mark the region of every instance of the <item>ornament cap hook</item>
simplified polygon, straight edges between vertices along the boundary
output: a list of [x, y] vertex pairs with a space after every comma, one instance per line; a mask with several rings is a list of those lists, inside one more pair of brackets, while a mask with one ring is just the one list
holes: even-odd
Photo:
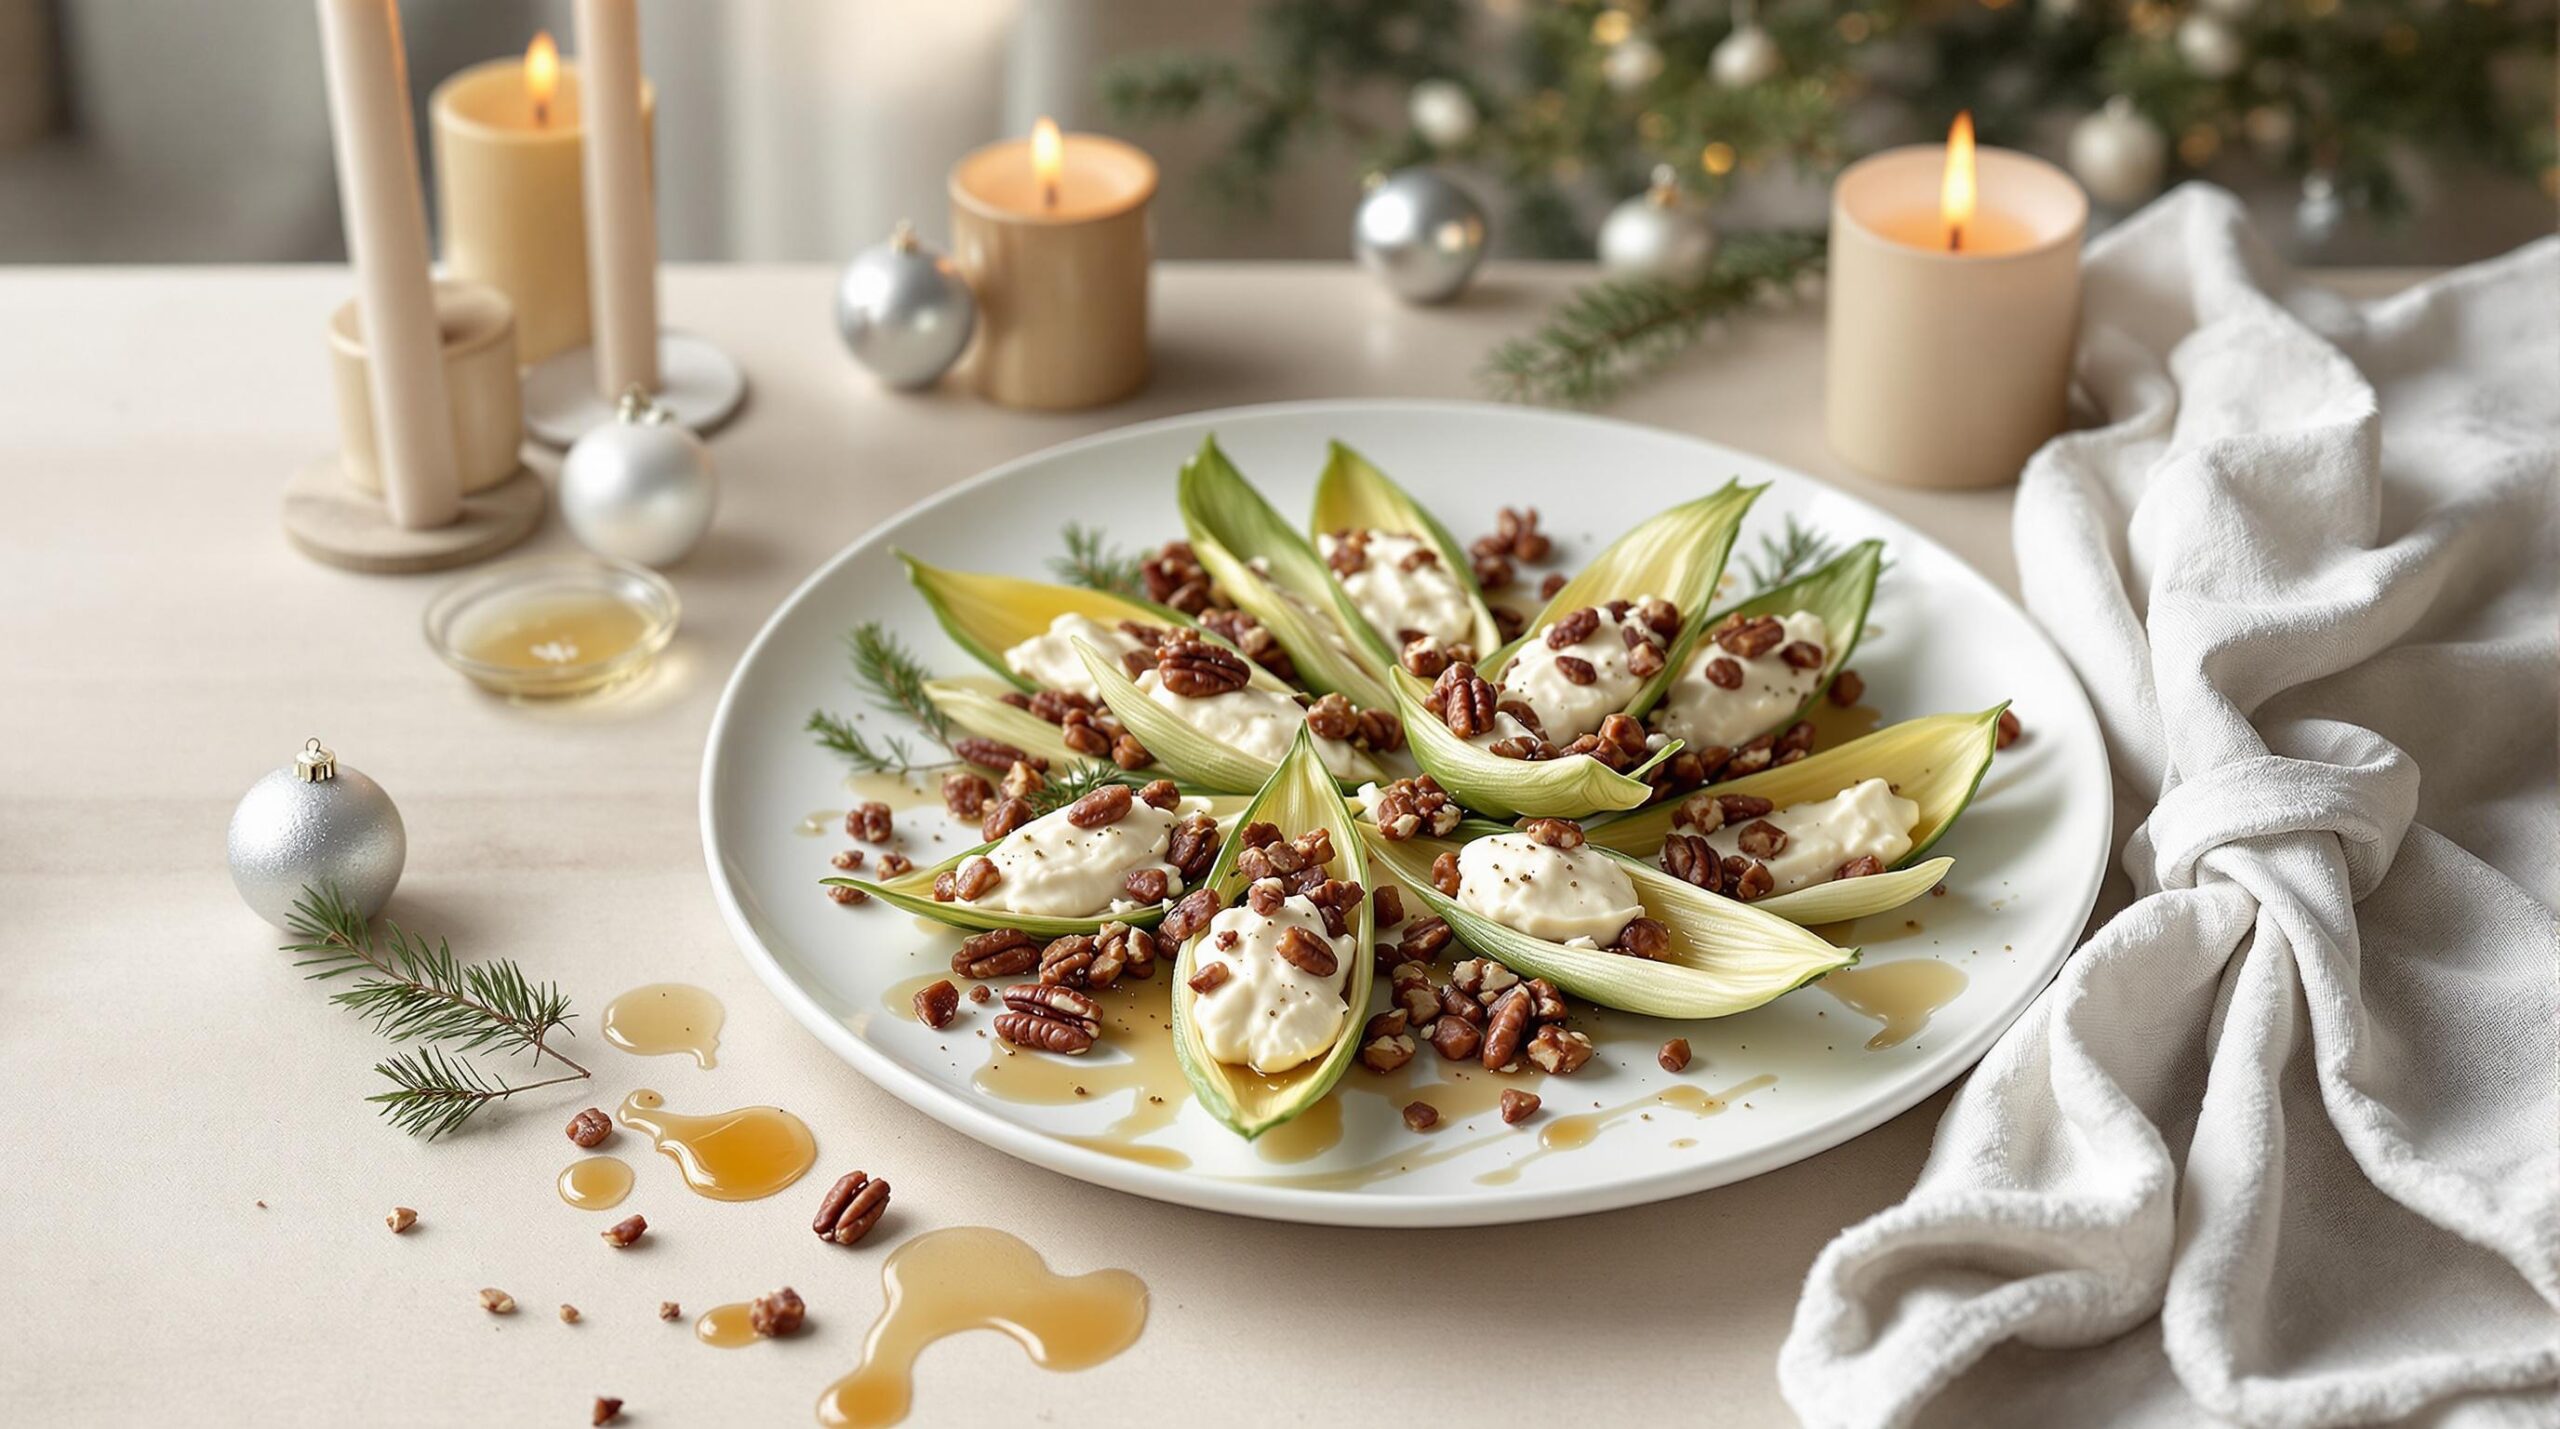
[[666, 425], [674, 421], [673, 412], [655, 401], [653, 394], [641, 384], [635, 383], [628, 385], [617, 401], [615, 410], [617, 421], [631, 425]]
[[298, 780], [308, 783], [325, 782], [335, 777], [336, 769], [334, 754], [316, 737], [311, 737], [298, 754], [296, 760], [296, 772]]
[[895, 224], [888, 243], [892, 251], [901, 254], [911, 254], [917, 251], [920, 243], [910, 220], [900, 219]]
[[1673, 166], [1666, 164], [1657, 164], [1652, 171], [1648, 195], [1649, 199], [1657, 206], [1667, 208], [1672, 206], [1679, 200], [1680, 190], [1677, 174]]

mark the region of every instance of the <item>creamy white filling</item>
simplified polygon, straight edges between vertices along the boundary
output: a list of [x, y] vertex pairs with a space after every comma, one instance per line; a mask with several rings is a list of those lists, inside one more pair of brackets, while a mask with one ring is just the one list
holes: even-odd
[[[1474, 618], [1462, 584], [1434, 549], [1415, 537], [1371, 529], [1367, 534], [1365, 566], [1340, 580], [1355, 606], [1381, 636], [1400, 647], [1404, 631], [1415, 630], [1446, 644], [1472, 639]], [[1336, 535], [1319, 536], [1320, 552], [1329, 559], [1341, 543]], [[1417, 552], [1427, 552], [1435, 558], [1406, 569], [1406, 559]]]
[[[1773, 730], [1812, 694], [1820, 678], [1820, 669], [1799, 670], [1787, 665], [1778, 653], [1787, 643], [1802, 640], [1828, 651], [1828, 631], [1820, 615], [1798, 610], [1781, 618], [1786, 638], [1759, 657], [1746, 659], [1733, 655], [1711, 639], [1701, 640], [1686, 666], [1668, 689], [1653, 722], [1660, 731], [1681, 739], [1693, 747], [1709, 745], [1736, 747]], [[1706, 667], [1717, 658], [1733, 659], [1744, 672], [1740, 686], [1729, 691], [1706, 678]]]
[[972, 905], [1016, 913], [1063, 917], [1091, 917], [1136, 906], [1121, 887], [1127, 874], [1150, 867], [1166, 872], [1170, 891], [1181, 892], [1182, 877], [1165, 858], [1178, 813], [1135, 801], [1121, 820], [1087, 830], [1069, 822], [1069, 808], [1061, 808], [1009, 833], [988, 854], [1001, 875], [998, 884]]
[[1528, 728], [1514, 716], [1506, 712], [1496, 711], [1492, 729], [1467, 738], [1466, 742], [1477, 748], [1489, 750], [1492, 745], [1505, 739], [1530, 735]]
[[[1505, 695], [1523, 700], [1536, 711], [1549, 740], [1561, 745], [1597, 731], [1606, 716], [1623, 711], [1644, 683], [1627, 668], [1628, 648], [1620, 631], [1621, 621], [1602, 606], [1596, 628], [1584, 640], [1560, 650], [1548, 647], [1543, 626], [1526, 642], [1505, 673], [1500, 687]], [[1588, 685], [1574, 683], [1561, 672], [1558, 662], [1569, 655], [1591, 664], [1596, 678]], [[1636, 619], [1632, 605], [1625, 619]], [[1635, 597], [1637, 606], [1652, 597]]]
[[[1136, 684], [1151, 701], [1176, 714], [1182, 721], [1213, 741], [1275, 765], [1286, 757], [1307, 712], [1287, 695], [1251, 686], [1206, 697], [1183, 696], [1165, 686], [1158, 670], [1143, 673]], [[1318, 737], [1312, 741], [1328, 770], [1339, 777], [1350, 773], [1354, 752], [1349, 742]]]
[[[1222, 963], [1230, 971], [1227, 981], [1191, 1001], [1191, 1014], [1208, 1054], [1221, 1062], [1248, 1066], [1263, 1074], [1285, 1073], [1334, 1047], [1350, 1011], [1342, 995], [1357, 951], [1350, 937], [1328, 935], [1319, 908], [1303, 895], [1292, 895], [1271, 915], [1256, 914], [1249, 906], [1230, 907], [1216, 914], [1196, 949], [1196, 969]], [[1304, 928], [1327, 943], [1337, 958], [1335, 973], [1321, 977], [1303, 970], [1279, 954], [1279, 941], [1289, 927]], [[1234, 934], [1234, 946], [1220, 949], [1220, 934]]]
[[1586, 946], [1608, 946], [1643, 910], [1629, 875], [1608, 855], [1589, 845], [1568, 851], [1543, 844], [1519, 832], [1474, 839], [1459, 850], [1459, 906], [1529, 936], [1563, 944], [1588, 939]]
[[[1826, 800], [1779, 808], [1764, 818], [1787, 835], [1787, 845], [1774, 858], [1762, 859], [1775, 881], [1774, 893], [1782, 894], [1833, 880], [1841, 864], [1872, 854], [1888, 869], [1905, 857], [1913, 846], [1909, 834], [1919, 818], [1919, 805], [1894, 793], [1885, 779], [1871, 777]], [[1709, 836], [1708, 843], [1720, 856], [1742, 855], [1741, 832], [1755, 820], [1743, 820]]]
[[1116, 662], [1126, 652], [1146, 649], [1142, 643], [1116, 628], [1079, 614], [1067, 613], [1055, 617], [1047, 633], [1029, 638], [1002, 652], [1006, 667], [1038, 688], [1066, 690], [1099, 700], [1100, 693], [1074, 647], [1079, 640], [1090, 645], [1107, 659]]

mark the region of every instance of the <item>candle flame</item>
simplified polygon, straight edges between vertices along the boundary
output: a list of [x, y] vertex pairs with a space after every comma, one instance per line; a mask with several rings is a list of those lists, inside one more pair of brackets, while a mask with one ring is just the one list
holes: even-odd
[[1977, 189], [1974, 130], [1969, 111], [1961, 111], [1954, 121], [1949, 134], [1941, 206], [1949, 252], [1962, 250], [1964, 229], [1975, 217]]
[[531, 100], [536, 125], [548, 125], [551, 102], [559, 85], [560, 65], [556, 43], [546, 30], [537, 34], [527, 49], [524, 64], [526, 88]]
[[1059, 199], [1059, 184], [1063, 165], [1062, 140], [1060, 130], [1052, 118], [1044, 115], [1035, 123], [1031, 140], [1032, 161], [1044, 208], [1056, 209]]

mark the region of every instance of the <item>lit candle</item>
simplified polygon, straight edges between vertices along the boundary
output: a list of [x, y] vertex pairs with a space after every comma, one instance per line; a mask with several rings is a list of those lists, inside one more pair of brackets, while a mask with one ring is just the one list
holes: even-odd
[[1970, 115], [1959, 115], [1945, 146], [1915, 146], [1879, 153], [1849, 167], [1834, 186], [1829, 246], [1826, 429], [1831, 448], [1848, 464], [1878, 479], [1925, 487], [1979, 487], [2014, 480], [2033, 451], [2062, 429], [2078, 308], [2079, 250], [2087, 215], [2087, 197], [2062, 170], [2025, 154], [1974, 145]]
[[450, 406], [445, 388], [440, 327], [432, 288], [423, 202], [416, 162], [403, 48], [394, 0], [318, 0], [336, 165], [347, 244], [358, 287], [358, 307], [370, 357], [367, 378], [381, 483], [390, 519], [398, 527], [412, 530], [448, 526], [460, 512], [461, 493]]
[[1062, 134], [1044, 117], [1030, 138], [993, 144], [961, 159], [949, 179], [954, 258], [969, 278], [980, 310], [979, 334], [968, 365], [969, 378], [980, 393], [1005, 405], [1044, 409], [1083, 409], [1135, 393], [1149, 375], [1147, 328], [1151, 247], [1147, 209], [1157, 184], [1157, 167], [1145, 153], [1119, 140], [1088, 134]]
[[[587, 343], [590, 332], [589, 278], [582, 184], [583, 117], [578, 69], [563, 63], [548, 32], [537, 34], [524, 54], [491, 60], [459, 72], [437, 87], [431, 102], [445, 269], [453, 277], [486, 283], [506, 294], [516, 313], [517, 358], [526, 366]], [[652, 96], [643, 86], [643, 145], [648, 142]]]
[[635, 0], [576, 0], [579, 53], [587, 86], [585, 190], [597, 390], [609, 402], [634, 385], [653, 393], [659, 390], [656, 238]]

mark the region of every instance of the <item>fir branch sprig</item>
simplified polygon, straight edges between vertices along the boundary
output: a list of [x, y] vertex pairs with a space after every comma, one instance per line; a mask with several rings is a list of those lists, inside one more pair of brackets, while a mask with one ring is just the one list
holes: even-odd
[[844, 717], [823, 709], [813, 711], [804, 727], [806, 731], [816, 735], [819, 745], [841, 755], [856, 773], [897, 773], [920, 767], [905, 741], [895, 736], [885, 735], [867, 737]]
[[1840, 551], [1839, 543], [1820, 530], [1789, 514], [1780, 535], [1761, 534], [1759, 554], [1742, 556], [1739, 565], [1752, 597], [1793, 581], [1832, 560]]
[[1141, 558], [1111, 546], [1104, 530], [1070, 521], [1059, 532], [1066, 553], [1049, 561], [1050, 570], [1066, 583], [1133, 598], [1142, 596]]
[[[911, 718], [934, 743], [948, 748], [952, 735], [948, 718], [932, 701], [924, 688], [931, 677], [924, 664], [878, 621], [857, 625], [844, 637], [855, 683], [876, 707]], [[804, 727], [820, 745], [842, 756], [860, 773], [899, 773], [941, 767], [951, 762], [948, 758], [917, 757], [904, 739], [888, 735], [865, 736], [849, 718], [821, 708], [812, 712]]]
[[1535, 334], [1500, 344], [1488, 357], [1480, 375], [1492, 394], [1505, 401], [1590, 406], [1609, 400], [1631, 383], [1659, 369], [1688, 348], [1712, 322], [1795, 285], [1823, 268], [1825, 245], [1818, 234], [1740, 234], [1727, 239], [1708, 273], [1694, 284], [1678, 285], [1651, 279], [1610, 280], [1584, 288], [1559, 307]]
[[[393, 1044], [428, 1044], [379, 1064], [376, 1070], [397, 1084], [397, 1090], [372, 1097], [395, 1126], [431, 1138], [450, 1132], [498, 1100], [539, 1087], [586, 1079], [592, 1074], [553, 1044], [553, 1038], [571, 1036], [569, 1002], [554, 984], [532, 982], [511, 959], [464, 964], [441, 938], [432, 944], [392, 923], [377, 937], [368, 918], [333, 886], [305, 887], [287, 923], [294, 941], [283, 946], [315, 982], [356, 974], [359, 979], [330, 999], [362, 1017]], [[467, 1055], [493, 1047], [506, 1054], [529, 1053], [537, 1067], [546, 1055], [568, 1071], [542, 1081], [515, 1085], [480, 1071]]]

